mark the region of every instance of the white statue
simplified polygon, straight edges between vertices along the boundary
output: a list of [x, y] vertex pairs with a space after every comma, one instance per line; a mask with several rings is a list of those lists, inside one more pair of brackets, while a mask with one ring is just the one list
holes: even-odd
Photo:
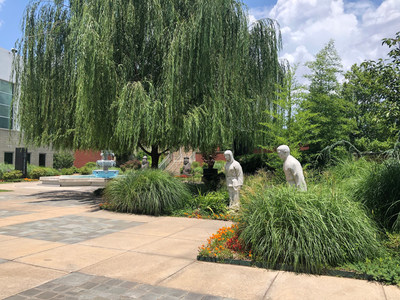
[[286, 177], [287, 182], [292, 186], [294, 186], [300, 190], [305, 191], [307, 190], [307, 186], [304, 177], [302, 167], [299, 161], [290, 154], [290, 148], [286, 145], [280, 145], [277, 149], [278, 156], [284, 161], [283, 165], [283, 169]]
[[141, 165], [141, 169], [145, 169], [149, 168], [149, 163], [147, 159], [147, 156], [143, 156]]
[[240, 164], [235, 160], [234, 160], [232, 151], [228, 150], [223, 153], [227, 162], [225, 166], [225, 171], [227, 188], [229, 193], [230, 203], [229, 207], [232, 209], [238, 209], [240, 205], [239, 198], [239, 192], [244, 180], [242, 168]]

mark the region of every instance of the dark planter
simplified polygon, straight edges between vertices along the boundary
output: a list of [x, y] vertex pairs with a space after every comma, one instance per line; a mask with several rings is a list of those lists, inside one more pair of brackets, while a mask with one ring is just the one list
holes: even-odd
[[220, 181], [218, 173], [218, 169], [211, 168], [213, 169], [208, 168], [204, 168], [203, 171], [203, 175], [202, 180], [207, 187], [211, 190], [216, 190]]

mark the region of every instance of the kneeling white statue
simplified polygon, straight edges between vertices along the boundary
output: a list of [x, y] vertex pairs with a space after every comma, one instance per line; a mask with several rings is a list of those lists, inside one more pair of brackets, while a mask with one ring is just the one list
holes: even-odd
[[278, 156], [284, 161], [283, 165], [283, 169], [286, 177], [287, 182], [292, 186], [294, 186], [300, 190], [305, 191], [307, 190], [307, 186], [304, 177], [302, 167], [299, 161], [290, 154], [290, 148], [286, 145], [280, 145], [277, 149]]
[[230, 202], [229, 208], [234, 209], [238, 209], [240, 205], [239, 198], [239, 193], [240, 189], [243, 184], [243, 173], [241, 165], [235, 160], [234, 160], [232, 151], [228, 150], [223, 153], [227, 162], [225, 166], [225, 170], [226, 182], [229, 194]]

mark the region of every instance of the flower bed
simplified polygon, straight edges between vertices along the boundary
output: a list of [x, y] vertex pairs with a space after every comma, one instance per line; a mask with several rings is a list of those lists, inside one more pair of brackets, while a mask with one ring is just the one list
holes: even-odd
[[[270, 268], [262, 260], [254, 257], [251, 250], [247, 249], [241, 242], [238, 237], [238, 224], [233, 224], [232, 226], [221, 228], [207, 240], [207, 244], [199, 247], [199, 252], [196, 260], [200, 261], [229, 264], [263, 268]], [[399, 279], [397, 273], [392, 271], [391, 274], [377, 270], [371, 272], [371, 268], [376, 267], [377, 264], [367, 260], [367, 262], [359, 265], [347, 265], [335, 268], [326, 268], [322, 270], [321, 275], [360, 279], [372, 281], [372, 280], [382, 282], [386, 284], [395, 284], [399, 285]], [[288, 271], [294, 271], [293, 266], [278, 264], [276, 269]], [[388, 259], [376, 258], [381, 264], [385, 264]], [[390, 262], [396, 264], [397, 260], [390, 257]], [[365, 266], [369, 264], [369, 269]]]
[[199, 249], [199, 254], [200, 260], [208, 260], [205, 258], [211, 258], [215, 261], [228, 260], [243, 260], [250, 261], [252, 257], [251, 251], [247, 251], [243, 245], [240, 242], [238, 238], [238, 231], [237, 233], [238, 226], [235, 224], [229, 227], [223, 227], [219, 229], [217, 233], [212, 235], [207, 241], [207, 245], [202, 245]]

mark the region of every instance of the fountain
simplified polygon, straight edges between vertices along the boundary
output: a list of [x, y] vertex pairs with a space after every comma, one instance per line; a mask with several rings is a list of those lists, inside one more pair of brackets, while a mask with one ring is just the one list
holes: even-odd
[[[93, 170], [93, 175], [98, 178], [112, 178], [118, 175], [119, 171], [117, 170], [109, 170], [109, 168], [113, 167], [116, 165], [114, 152], [113, 154], [110, 150], [103, 150], [101, 154], [102, 158], [101, 160], [97, 160], [96, 164], [100, 167], [102, 167], [102, 170]], [[114, 159], [108, 159], [110, 155]]]
[[[63, 186], [91, 186], [104, 187], [108, 181], [117, 176], [119, 172], [118, 170], [108, 170], [116, 165], [114, 153], [108, 150], [103, 150], [101, 154], [102, 158], [96, 162], [98, 166], [102, 168], [101, 170], [94, 170], [91, 175], [70, 175], [52, 176], [48, 176], [40, 177], [41, 184], [47, 184]], [[108, 159], [110, 155], [113, 159]]]

